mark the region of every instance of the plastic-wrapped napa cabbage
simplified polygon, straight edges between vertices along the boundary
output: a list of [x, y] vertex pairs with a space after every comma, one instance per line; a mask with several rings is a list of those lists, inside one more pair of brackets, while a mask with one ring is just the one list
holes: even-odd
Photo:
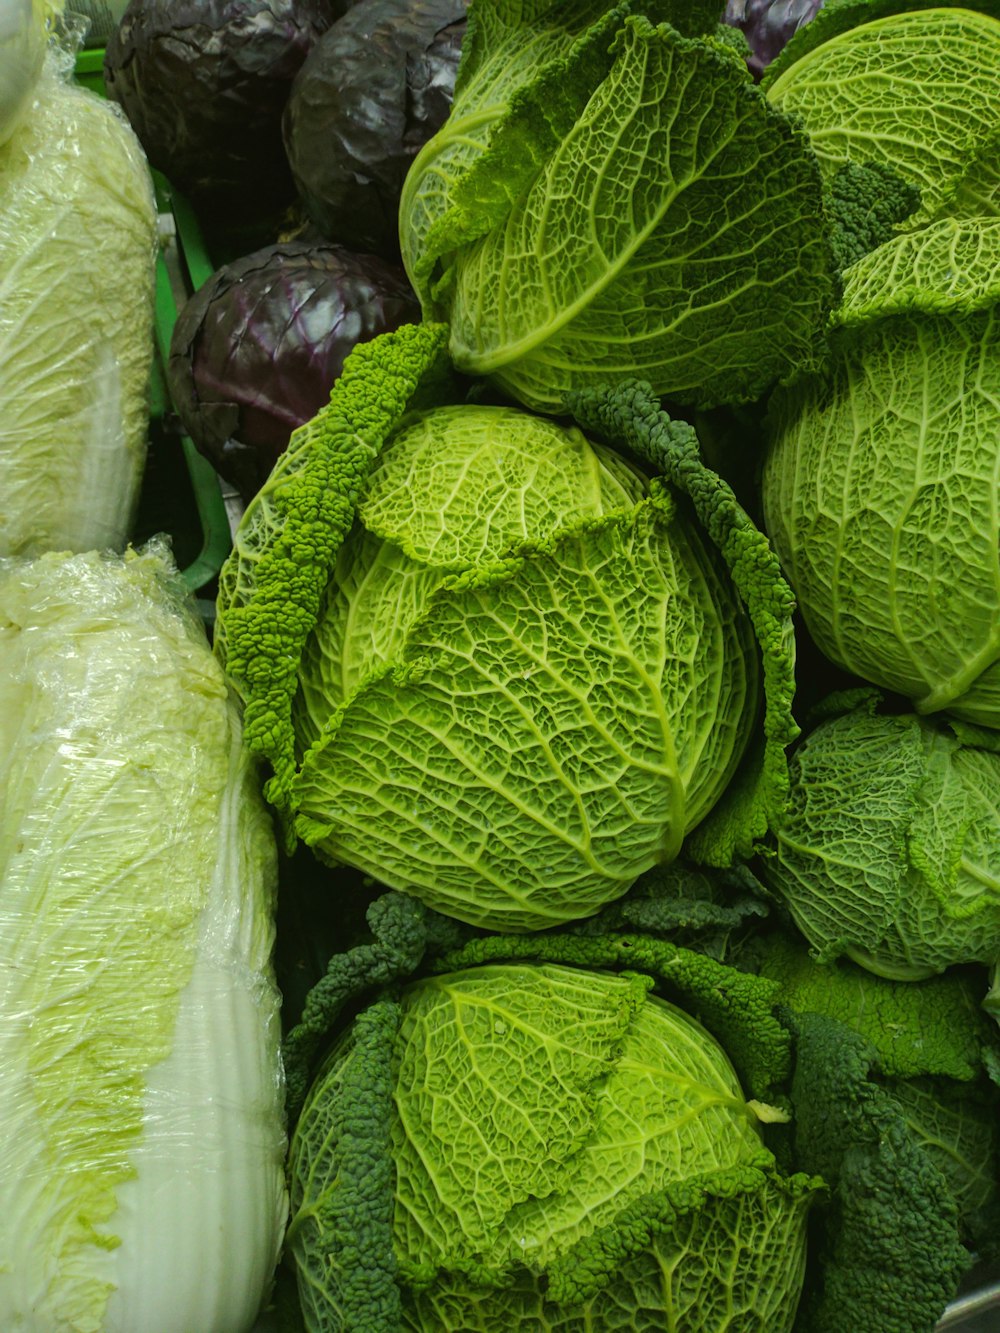
[[36, 555], [47, 549], [121, 549], [131, 530], [145, 460], [153, 347], [156, 238], [156, 211], [149, 169], [135, 135], [119, 111], [67, 79], [65, 53], [52, 49], [19, 124], [0, 150], [0, 555]]
[[33, 88], [42, 68], [46, 39], [47, 6], [43, 0], [0, 0], [0, 145], [6, 142], [17, 127], [25, 111]]
[[271, 825], [240, 742], [240, 717], [197, 619], [179, 600], [177, 576], [163, 550], [155, 546], [125, 556], [48, 553], [32, 561], [0, 560], [0, 1189], [0, 1328], [27, 1333], [86, 1330], [90, 1333], [247, 1333], [269, 1289], [286, 1213], [278, 995], [271, 968], [276, 857]]

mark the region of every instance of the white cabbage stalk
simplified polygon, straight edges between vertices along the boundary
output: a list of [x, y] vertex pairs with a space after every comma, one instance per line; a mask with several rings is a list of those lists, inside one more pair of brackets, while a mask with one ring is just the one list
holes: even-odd
[[181, 606], [165, 554], [154, 547], [125, 557], [46, 555], [33, 562], [0, 561], [0, 1108], [0, 1329], [10, 1333], [246, 1333], [271, 1287], [286, 1213], [278, 995], [271, 968], [276, 855], [270, 823], [240, 743], [238, 714], [196, 618]]
[[121, 549], [131, 530], [145, 459], [149, 421], [156, 255], [156, 208], [149, 168], [135, 135], [118, 109], [89, 91], [70, 84], [62, 71], [63, 53], [51, 49], [28, 111], [0, 153], [0, 555], [36, 555], [45, 550]]

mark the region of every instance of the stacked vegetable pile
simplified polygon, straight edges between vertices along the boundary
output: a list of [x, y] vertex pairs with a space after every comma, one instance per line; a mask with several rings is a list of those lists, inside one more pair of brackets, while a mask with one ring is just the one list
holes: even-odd
[[11, 1330], [193, 1330], [237, 1333], [251, 1326], [271, 1287], [287, 1213], [279, 1003], [272, 961], [277, 858], [272, 824], [241, 736], [240, 711], [163, 541], [122, 552], [132, 532], [150, 427], [157, 219], [151, 170], [123, 113], [71, 81], [77, 27], [44, 2], [0, 5], [0, 897], [0, 1098], [7, 1121], [0, 1156], [0, 1327]]
[[104, 55], [105, 90], [126, 112], [150, 161], [194, 207], [217, 269], [183, 311], [174, 330], [168, 375], [174, 405], [195, 445], [246, 500], [259, 488], [292, 432], [322, 405], [350, 350], [359, 342], [420, 316], [419, 306], [401, 265], [396, 217], [403, 177], [417, 150], [447, 114], [465, 22], [465, 0], [358, 0], [201, 0], [180, 6], [173, 0], [132, 0]]
[[[19, 1235], [63, 1247], [39, 1280], [14, 1244], [0, 1257], [0, 1324], [133, 1328], [129, 1190], [153, 1189], [156, 1142], [145, 1107], [186, 1046], [172, 1035], [211, 978], [236, 1014], [234, 1087], [252, 1128], [225, 1134], [254, 1221], [238, 1235], [239, 1297], [210, 1281], [177, 1327], [248, 1330], [273, 1276], [265, 1327], [352, 1333], [929, 1333], [963, 1282], [1000, 1261], [1000, 605], [995, 314], [999, 268], [1000, 17], [990, 5], [833, 0], [779, 16], [779, 7], [628, 0], [473, 0], [449, 109], [398, 180], [399, 246], [414, 316], [399, 311], [337, 362], [314, 357], [326, 399], [246, 486], [248, 502], [219, 580], [213, 654], [177, 608], [160, 606], [169, 565], [162, 552], [44, 557], [0, 570], [3, 691], [31, 699], [24, 731], [14, 728], [7, 753], [29, 744], [34, 798], [5, 807], [23, 1063], [12, 1048], [12, 1102], [39, 1145], [27, 1189], [8, 1171], [11, 1216], [27, 1217]], [[88, 936], [140, 862], [136, 831], [178, 886], [147, 928], [172, 944], [161, 994], [130, 1034], [129, 1077], [113, 1071], [91, 1083], [121, 1030], [76, 1041], [75, 972], [50, 1007], [49, 958], [91, 978], [120, 1016], [115, 967], [134, 968], [146, 917], [122, 911], [121, 944], [105, 960]], [[47, 1135], [62, 1102], [37, 1098], [75, 1069], [81, 1132], [107, 1115], [111, 1098], [128, 1144], [67, 1182], [94, 1183], [85, 1203], [62, 1193]], [[94, 791], [122, 865], [94, 868], [93, 837], [52, 846], [73, 791]], [[145, 792], [169, 770], [185, 789], [150, 811], [192, 836], [153, 824], [114, 834], [123, 771]], [[138, 643], [169, 680], [138, 700], [133, 720], [98, 669], [120, 623], [119, 673], [134, 671]], [[281, 1061], [269, 961], [272, 830], [262, 821], [261, 790], [279, 842], [276, 976], [283, 992]], [[67, 715], [47, 655], [49, 625], [85, 627], [68, 662]], [[190, 326], [172, 371], [176, 399], [200, 410]], [[242, 443], [226, 403], [214, 403], [216, 442], [238, 455]], [[220, 268], [219, 292], [253, 279], [258, 251]], [[302, 206], [316, 225], [327, 213], [297, 167]], [[160, 695], [173, 701], [169, 735], [146, 716]], [[283, 1181], [277, 1098], [283, 1089], [288, 1135]]]
[[[915, 630], [910, 658], [932, 658], [945, 520], [969, 514], [970, 458], [984, 460], [982, 545], [962, 525], [953, 538], [968, 557], [975, 680], [996, 657], [995, 528], [987, 535], [997, 427], [969, 429], [964, 413], [993, 408], [985, 356], [969, 361], [974, 306], [989, 310], [988, 183], [1000, 24], [982, 13], [850, 3], [822, 10], [758, 87], [713, 6], [519, 9], [475, 4], [450, 118], [417, 156], [401, 195], [401, 248], [426, 321], [363, 346], [248, 507], [220, 584], [216, 649], [245, 701], [246, 742], [260, 757], [289, 851], [301, 838], [327, 863], [365, 873], [371, 920], [347, 931], [285, 1041], [293, 1133], [287, 1268], [307, 1328], [594, 1328], [931, 1329], [972, 1261], [996, 1255], [998, 1033], [984, 1006], [998, 947], [997, 747], [987, 702], [926, 718], [960, 692], [910, 692], [853, 656], [822, 655], [823, 572], [837, 574], [834, 644], [847, 638], [884, 659], [873, 621]], [[862, 533], [853, 565], [845, 470], [857, 466], [868, 512], [906, 541], [879, 506], [921, 504], [909, 546]], [[793, 707], [792, 597], [768, 547], [722, 476], [704, 466], [701, 442], [769, 529], [806, 620], [795, 631], [806, 666]], [[968, 647], [954, 617], [965, 583], [949, 592], [937, 668], [952, 679]], [[934, 105], [941, 141], [908, 155], [900, 126], [921, 124]], [[880, 96], [892, 65], [912, 71], [916, 107]], [[950, 363], [957, 373], [940, 412], [922, 384]], [[981, 83], [940, 66], [942, 44], [984, 70]], [[911, 271], [906, 246], [927, 257], [928, 281], [886, 282]], [[818, 434], [833, 491], [809, 474]], [[698, 1060], [722, 1061], [737, 1081], [721, 1083]], [[684, 572], [697, 532], [699, 580]]]

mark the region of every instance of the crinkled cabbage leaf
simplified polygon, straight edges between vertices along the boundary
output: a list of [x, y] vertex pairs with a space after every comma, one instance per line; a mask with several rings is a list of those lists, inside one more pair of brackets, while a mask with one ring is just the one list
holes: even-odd
[[660, 395], [702, 405], [751, 400], [798, 365], [815, 363], [835, 285], [818, 168], [805, 136], [759, 94], [737, 52], [713, 35], [719, 6], [649, 5], [640, 13], [551, 4], [526, 11], [503, 0], [474, 0], [469, 49], [463, 55], [450, 119], [418, 155], [407, 177], [399, 211], [403, 257], [427, 316], [450, 322], [450, 352], [460, 370], [489, 377], [530, 408], [559, 412], [573, 391], [639, 376]]
[[845, 162], [885, 164], [920, 188], [923, 205], [912, 221], [916, 224], [936, 215], [983, 144], [994, 138], [1000, 112], [1000, 24], [997, 6], [896, 0], [852, 0], [827, 5], [799, 31], [766, 73], [763, 82], [770, 103], [801, 121], [827, 179]]
[[876, 709], [877, 696], [871, 696], [842, 714], [822, 720], [802, 741], [790, 760], [792, 783], [788, 808], [775, 827], [773, 853], [762, 862], [766, 883], [788, 906], [797, 924], [822, 959], [844, 954], [885, 977], [920, 978], [960, 963], [991, 963], [1000, 953], [1000, 740], [993, 731], [934, 722], [911, 714], [889, 714]]

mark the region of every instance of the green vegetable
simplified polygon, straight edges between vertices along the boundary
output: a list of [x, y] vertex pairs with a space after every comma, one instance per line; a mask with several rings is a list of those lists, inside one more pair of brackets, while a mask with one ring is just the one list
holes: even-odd
[[844, 954], [885, 977], [924, 977], [959, 963], [992, 963], [1000, 954], [1000, 743], [995, 732], [876, 711], [877, 697], [868, 697], [840, 715], [828, 717], [811, 730], [791, 757], [791, 796], [785, 814], [775, 822], [773, 851], [762, 863], [763, 880], [787, 905], [800, 929], [824, 960]]
[[43, 64], [49, 6], [44, 0], [8, 0], [0, 14], [0, 146], [9, 139], [23, 116], [30, 96]]
[[906, 696], [922, 714], [942, 710], [987, 727], [1000, 724], [1000, 615], [995, 423], [1000, 386], [997, 313], [1000, 294], [1000, 225], [995, 217], [942, 218], [879, 247], [848, 269], [827, 374], [809, 375], [772, 396], [768, 419], [769, 446], [761, 479], [765, 523], [814, 641], [829, 659], [858, 677]]
[[997, 1226], [1000, 1221], [1000, 1186], [998, 1180], [1000, 1120], [996, 1088], [962, 1086], [936, 1079], [913, 1079], [906, 1081], [892, 1080], [887, 1085], [911, 1132], [946, 1181], [958, 1211], [959, 1231], [966, 1243], [987, 1256], [995, 1256], [998, 1248]]
[[0, 1325], [5, 1329], [208, 1330], [245, 1333], [272, 1281], [286, 1209], [277, 992], [270, 967], [277, 861], [270, 822], [240, 738], [239, 715], [196, 616], [180, 600], [180, 581], [165, 551], [152, 547], [121, 559], [89, 554], [0, 562], [0, 969], [0, 1096], [5, 1124], [0, 1156]]
[[793, 1087], [795, 1160], [803, 1169], [819, 1173], [832, 1189], [831, 1214], [816, 1257], [819, 1280], [807, 1291], [799, 1321], [805, 1333], [837, 1333], [856, 1328], [882, 1333], [930, 1333], [972, 1261], [959, 1236], [958, 1206], [946, 1177], [907, 1120], [907, 1111], [872, 1075], [877, 1063], [874, 1051], [862, 1038], [824, 1015], [808, 1012], [795, 1017], [796, 1065]]
[[[818, 1015], [852, 1031], [864, 1046], [872, 1080], [891, 1095], [891, 1103], [882, 1102], [916, 1154], [925, 1154], [945, 1179], [951, 1198], [946, 1214], [956, 1217], [958, 1233], [972, 1252], [986, 1257], [996, 1252], [1000, 1201], [1000, 1125], [997, 1087], [989, 1072], [996, 1050], [996, 1034], [981, 1006], [983, 983], [979, 970], [965, 967], [921, 981], [885, 979], [848, 961], [819, 964], [798, 939], [772, 931], [738, 950], [737, 963], [778, 984], [777, 1011], [797, 1016]], [[906, 1254], [899, 1250], [895, 1278], [904, 1288], [907, 1278]], [[942, 1253], [957, 1255], [953, 1225]], [[856, 1091], [848, 1081], [840, 1093], [852, 1099]], [[841, 1048], [845, 1036], [832, 1030], [834, 1043]], [[917, 1250], [924, 1242], [910, 1234]]]
[[927, 221], [944, 206], [977, 147], [994, 136], [1000, 109], [997, 69], [1000, 62], [1000, 24], [988, 5], [911, 4], [881, 0], [851, 0], [846, 4], [829, 3], [794, 37], [763, 79], [768, 102], [801, 122], [827, 179], [844, 163], [885, 165], [920, 190], [922, 208], [912, 221]]
[[[351, 358], [327, 408], [303, 430], [245, 516], [220, 582], [217, 650], [246, 702], [246, 743], [274, 767], [266, 792], [284, 816], [290, 838], [300, 836], [326, 858], [351, 864], [466, 921], [521, 930], [592, 914], [652, 865], [672, 859], [697, 824], [701, 859], [724, 863], [761, 833], [786, 781], [783, 748], [792, 737], [790, 599], [766, 544], [720, 479], [703, 466], [692, 428], [667, 418], [645, 385], [580, 399], [579, 413], [610, 441], [622, 441], [690, 498], [690, 503], [578, 430], [497, 406], [447, 405], [448, 390], [435, 376], [443, 330], [421, 325], [367, 343]], [[767, 704], [763, 726], [756, 731], [761, 655]], [[422, 393], [440, 405], [405, 416]], [[745, 771], [735, 771], [751, 739], [755, 743]]]
[[720, 1045], [684, 1011], [648, 993], [649, 978], [549, 966], [507, 964], [453, 971], [409, 985], [397, 1006], [379, 1001], [347, 1032], [311, 1092], [291, 1145], [293, 1217], [288, 1231], [307, 1327], [389, 1333], [393, 1330], [494, 1329], [504, 1323], [529, 1330], [581, 1328], [686, 1330], [790, 1330], [803, 1276], [806, 1210], [817, 1185], [804, 1176], [781, 1177], [761, 1141], [758, 1122]]
[[[656, 937], [586, 924], [567, 933], [503, 936], [473, 933], [456, 949], [452, 924], [389, 893], [371, 911], [372, 940], [331, 961], [332, 1001], [325, 1016], [332, 1031], [347, 999], [360, 1004], [360, 1018], [345, 1030], [313, 1084], [291, 1148], [295, 1213], [289, 1243], [308, 1329], [493, 1329], [501, 1318], [555, 1328], [659, 1328], [688, 1263], [717, 1272], [726, 1246], [710, 1228], [692, 1228], [679, 1266], [675, 1247], [649, 1281], [649, 1252], [635, 1264], [619, 1262], [602, 1295], [564, 1309], [558, 1302], [620, 1255], [620, 1230], [641, 1245], [649, 1233], [630, 1224], [663, 1215], [653, 1204], [627, 1208], [584, 1249], [579, 1241], [561, 1258], [541, 1278], [530, 1263], [498, 1272], [492, 1266], [512, 1225], [526, 1216], [554, 1223], [537, 1234], [539, 1256], [560, 1250], [556, 1226], [568, 1208], [561, 1188], [503, 1212], [503, 1201], [481, 1201], [462, 1171], [528, 1171], [523, 1153], [463, 1150], [477, 1111], [499, 1094], [505, 1142], [555, 1138], [549, 1116], [564, 1124], [560, 1102], [525, 1090], [521, 1042], [545, 1040], [540, 1078], [561, 1088], [564, 1047], [577, 1048], [588, 1025], [568, 1013], [592, 1015], [612, 977], [626, 999], [645, 973], [672, 1007], [697, 1016], [728, 1056], [785, 1179], [760, 1163], [787, 1201], [788, 1173], [819, 1172], [827, 1186], [811, 1206], [804, 1295], [793, 1325], [797, 1333], [861, 1327], [868, 1333], [929, 1333], [974, 1256], [994, 1255], [997, 1223], [996, 1028], [979, 1005], [983, 974], [970, 969], [922, 981], [887, 981], [849, 963], [819, 964], [793, 938], [768, 926], [730, 941], [738, 968]], [[539, 987], [551, 972], [567, 981], [565, 1020], [550, 1031]], [[610, 1147], [602, 1169], [625, 1173], [639, 1142], [633, 1133]], [[420, 1182], [441, 1181], [433, 1206], [425, 1204], [424, 1184], [393, 1191], [387, 1159]], [[697, 1286], [693, 1327], [717, 1313], [707, 1287]], [[320, 986], [308, 1022], [313, 1046], [323, 1026], [324, 989]], [[740, 1207], [727, 1215], [730, 1241], [758, 1213]], [[474, 1247], [491, 1217], [498, 1217], [488, 1257]], [[465, 978], [488, 977], [486, 997], [466, 989]], [[646, 1071], [681, 1049], [674, 1038]], [[384, 983], [416, 976], [402, 995]], [[658, 894], [651, 884], [644, 900], [651, 920]], [[420, 1262], [406, 1245], [430, 1249], [430, 1262]], [[414, 945], [407, 960], [395, 945], [405, 936]], [[668, 904], [684, 892], [662, 883]], [[605, 1077], [595, 1085], [600, 1095], [617, 1084]], [[532, 976], [525, 997], [514, 978]], [[604, 1190], [595, 1206], [615, 1209]]]
[[361, 497], [355, 529], [343, 546], [323, 612], [303, 655], [295, 733], [304, 755], [294, 789], [299, 833], [327, 857], [354, 865], [464, 920], [522, 930], [592, 913], [656, 861], [673, 859], [684, 837], [713, 807], [734, 772], [757, 707], [757, 662], [749, 625], [711, 551], [664, 490], [652, 488], [583, 436], [513, 410], [468, 406], [433, 410], [404, 425], [385, 447]]
[[28, 110], [0, 153], [0, 555], [34, 555], [46, 550], [120, 549], [130, 532], [146, 453], [153, 344], [153, 311], [156, 247], [156, 212], [149, 170], [135, 135], [119, 113], [95, 94], [69, 83], [60, 72], [60, 56], [51, 50]]
[[427, 317], [449, 321], [449, 352], [460, 371], [489, 378], [530, 408], [563, 412], [572, 392], [636, 377], [649, 381], [657, 394], [702, 406], [749, 401], [796, 368], [819, 360], [825, 318], [837, 295], [818, 166], [802, 133], [762, 97], [731, 40], [716, 37], [719, 5], [623, 4], [612, 10], [580, 3], [521, 5], [505, 0], [474, 0], [450, 117], [412, 163], [400, 203], [402, 255]]
[[[909, 699], [920, 714], [944, 710], [976, 724], [1000, 726], [1000, 580], [996, 504], [996, 319], [1000, 287], [1000, 180], [996, 172], [1000, 77], [1000, 24], [997, 8], [836, 0], [796, 35], [764, 80], [770, 101], [802, 119], [831, 191], [843, 171], [876, 170], [920, 190], [921, 206], [904, 219], [896, 209], [896, 231], [863, 253], [844, 246], [843, 300], [831, 319], [829, 364], [778, 389], [768, 406], [769, 445], [762, 482], [764, 523], [793, 587], [807, 628], [822, 653], [840, 668]], [[892, 230], [892, 188], [876, 200]]]
[[849, 161], [838, 168], [832, 177], [827, 202], [831, 233], [831, 243], [839, 269], [848, 269], [878, 247], [893, 240], [898, 226], [918, 209], [920, 201], [919, 189], [879, 161], [863, 165]]
[[852, 1029], [874, 1050], [880, 1072], [898, 1082], [929, 1076], [943, 1084], [947, 1079], [965, 1088], [983, 1075], [984, 1062], [996, 1039], [981, 1008], [982, 978], [977, 969], [956, 969], [918, 981], [884, 978], [845, 959], [820, 964], [800, 939], [776, 930], [760, 935], [731, 955], [731, 960], [776, 984], [773, 1003], [796, 1014], [817, 1012]]

